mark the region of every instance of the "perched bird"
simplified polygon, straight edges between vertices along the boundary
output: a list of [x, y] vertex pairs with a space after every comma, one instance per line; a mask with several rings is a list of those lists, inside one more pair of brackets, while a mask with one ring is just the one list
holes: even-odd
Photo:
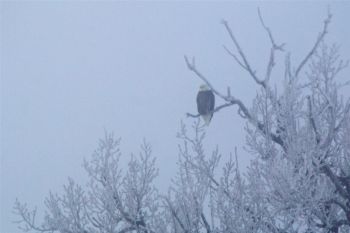
[[213, 112], [215, 104], [215, 97], [213, 93], [210, 88], [206, 85], [205, 86], [204, 84], [200, 86], [200, 89], [197, 95], [197, 106], [198, 112], [202, 117], [206, 125], [210, 125], [209, 124], [213, 115]]

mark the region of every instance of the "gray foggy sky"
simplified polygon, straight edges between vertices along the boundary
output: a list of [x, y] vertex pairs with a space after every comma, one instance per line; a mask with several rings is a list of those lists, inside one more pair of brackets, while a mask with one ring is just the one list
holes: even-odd
[[[193, 120], [185, 117], [186, 112], [196, 112], [195, 98], [201, 81], [186, 69], [183, 55], [195, 55], [198, 68], [206, 75], [219, 90], [225, 90], [230, 84], [232, 94], [242, 99], [249, 105], [257, 90], [255, 83], [223, 50], [222, 45], [233, 47], [226, 32], [220, 22], [223, 18], [228, 21], [252, 64], [259, 74], [263, 74], [268, 58], [270, 46], [268, 38], [258, 19], [256, 7], [260, 6], [266, 23], [272, 29], [276, 42], [286, 42], [286, 50], [291, 51], [294, 64], [298, 63], [309, 50], [322, 26], [329, 5], [334, 15], [327, 40], [341, 45], [341, 56], [350, 59], [350, 2], [286, 2], [282, 3], [230, 2], [102, 2], [1, 2], [1, 182], [1, 212], [0, 233], [19, 233], [18, 227], [11, 222], [17, 219], [11, 212], [16, 197], [32, 206], [39, 206], [39, 212], [43, 210], [43, 200], [50, 191], [60, 191], [68, 176], [84, 184], [87, 176], [81, 165], [84, 158], [89, 159], [105, 129], [122, 138], [121, 148], [126, 162], [132, 152], [137, 153], [144, 137], [151, 143], [161, 172], [157, 182], [162, 191], [167, 189], [170, 179], [176, 174], [177, 144], [176, 133], [179, 129], [181, 120], [190, 125]], [[235, 108], [221, 110], [216, 114], [207, 130], [207, 147], [211, 148], [217, 144], [224, 156], [238, 147], [240, 164], [247, 166], [250, 156], [243, 150], [244, 140], [244, 121], [238, 117]], [[272, 79], [279, 81], [283, 78], [281, 67], [277, 67]], [[283, 65], [283, 53], [276, 57], [278, 65]], [[348, 69], [338, 76], [350, 79]]]

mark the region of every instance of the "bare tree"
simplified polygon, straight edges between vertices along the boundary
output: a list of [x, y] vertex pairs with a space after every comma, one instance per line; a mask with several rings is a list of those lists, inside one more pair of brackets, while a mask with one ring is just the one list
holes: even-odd
[[[283, 77], [283, 84], [280, 90], [271, 88], [270, 80], [275, 63], [275, 51], [284, 52], [284, 44], [277, 45], [270, 29], [266, 26], [259, 10], [259, 17], [271, 43], [271, 48], [265, 75], [261, 78], [250, 64], [247, 57], [227, 22], [223, 21], [224, 26], [233, 43], [236, 53], [224, 46], [225, 51], [244, 69], [260, 88], [260, 92], [254, 100], [252, 106], [248, 107], [238, 98], [232, 95], [229, 87], [226, 94], [219, 91], [210, 83], [210, 79], [201, 73], [194, 62], [185, 57], [186, 63], [190, 71], [207, 84], [218, 97], [226, 102], [222, 105], [216, 108], [214, 112], [226, 107], [237, 105], [241, 116], [249, 122], [246, 129], [247, 133], [247, 144], [250, 152], [258, 156], [252, 161], [247, 173], [246, 185], [238, 195], [246, 196], [240, 213], [246, 217], [237, 225], [234, 217], [236, 213], [230, 213], [228, 217], [217, 213], [218, 220], [221, 224], [230, 219], [232, 227], [226, 225], [219, 232], [327, 232], [334, 233], [350, 231], [350, 174], [349, 163], [350, 159], [349, 146], [349, 118], [350, 100], [345, 101], [338, 91], [348, 83], [342, 84], [336, 80], [337, 74], [349, 64], [340, 60], [337, 45], [329, 46], [324, 42], [332, 16], [329, 12], [326, 18], [322, 30], [317, 37], [314, 45], [297, 66], [293, 66], [290, 57], [290, 53], [286, 53], [284, 74], [276, 74], [275, 77]], [[201, 175], [212, 176], [206, 169], [201, 168]], [[234, 207], [238, 199], [235, 195], [230, 204]], [[194, 113], [187, 116], [198, 117]], [[231, 195], [234, 191], [226, 191]], [[238, 226], [244, 228], [237, 231]], [[217, 189], [223, 184], [218, 184]], [[193, 169], [199, 166], [195, 164]]]
[[194, 133], [191, 136], [183, 123], [180, 133], [177, 135], [184, 142], [179, 148], [179, 171], [174, 183], [165, 199], [171, 216], [169, 221], [172, 225], [172, 232], [204, 232], [208, 233], [217, 232], [244, 232], [248, 223], [253, 228], [249, 219], [251, 213], [244, 210], [249, 209], [249, 205], [246, 199], [246, 187], [238, 169], [237, 157], [230, 156], [229, 160], [222, 169], [222, 176], [217, 176], [221, 156], [217, 147], [208, 156], [203, 147], [203, 142], [205, 138], [204, 126], [200, 126], [199, 120], [193, 124], [192, 128]]
[[38, 225], [35, 223], [36, 211], [29, 211], [26, 205], [16, 201], [15, 206], [16, 213], [20, 218], [19, 223], [23, 230], [27, 231], [32, 230], [43, 232], [78, 233], [103, 232], [107, 233], [116, 232], [122, 233], [127, 232], [142, 232], [147, 233], [158, 232], [162, 232], [165, 225], [162, 221], [161, 215], [160, 202], [158, 196], [158, 192], [153, 183], [154, 180], [158, 174], [158, 170], [155, 166], [155, 158], [153, 157], [150, 145], [144, 142], [141, 147], [141, 151], [139, 156], [132, 156], [129, 162], [127, 171], [124, 173], [120, 166], [119, 160], [121, 156], [119, 149], [120, 140], [115, 138], [110, 134], [106, 134], [104, 139], [100, 141], [98, 149], [93, 153], [91, 161], [85, 161], [84, 166], [90, 178], [90, 181], [85, 192], [84, 190], [70, 179], [68, 185], [64, 187], [64, 194], [61, 196], [51, 193], [45, 202], [47, 210], [42, 224]]

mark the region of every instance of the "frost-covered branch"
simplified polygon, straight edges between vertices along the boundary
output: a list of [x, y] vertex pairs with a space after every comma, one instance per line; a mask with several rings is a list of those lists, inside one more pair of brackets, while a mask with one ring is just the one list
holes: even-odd
[[272, 45], [270, 51], [270, 56], [268, 64], [266, 69], [266, 73], [264, 81], [265, 85], [268, 82], [271, 76], [272, 70], [275, 64], [275, 51], [284, 51], [284, 48], [283, 48], [285, 44], [283, 42], [280, 46], [276, 44], [271, 32], [270, 28], [265, 25], [264, 21], [259, 8], [258, 9], [258, 13], [260, 21], [263, 27], [266, 31], [267, 32], [270, 39]]
[[64, 185], [64, 194], [60, 197], [52, 193], [49, 196], [45, 201], [45, 205], [47, 209], [43, 223], [39, 226], [35, 224], [36, 213], [36, 209], [30, 212], [27, 208], [26, 204], [22, 204], [17, 200], [14, 208], [17, 214], [22, 219], [18, 221], [23, 223], [22, 229], [26, 231], [34, 230], [42, 232], [73, 232], [71, 233], [80, 232], [87, 232], [88, 226], [88, 222], [84, 207], [86, 204], [86, 200], [82, 188], [71, 179], [69, 179], [68, 185]]
[[310, 96], [307, 97], [308, 103], [309, 119], [311, 123], [313, 130], [315, 134], [316, 139], [316, 143], [319, 144], [320, 140], [320, 135], [318, 131], [314, 117], [314, 113], [313, 113], [311, 100]]
[[[235, 56], [231, 51], [230, 53], [241, 66], [242, 67], [248, 72], [255, 81], [258, 84], [266, 88], [266, 84], [264, 81], [264, 80], [259, 79], [256, 74], [256, 71], [252, 70], [252, 69], [242, 49], [232, 31], [226, 20], [222, 20], [222, 23], [226, 29], [229, 34], [230, 37], [235, 46], [242, 61], [241, 62], [237, 56]], [[229, 51], [228, 49], [225, 50]]]
[[33, 229], [39, 232], [51, 232], [55, 231], [55, 228], [47, 228], [42, 226], [38, 226], [35, 222], [37, 209], [33, 209], [32, 211], [29, 211], [27, 206], [28, 205], [20, 203], [17, 199], [15, 202], [14, 209], [14, 213], [20, 217], [20, 220], [15, 221], [15, 223], [19, 224], [19, 228], [27, 232]]
[[15, 210], [24, 226], [23, 230], [29, 230], [66, 233], [125, 232], [131, 232], [135, 231], [149, 233], [162, 232], [164, 228], [159, 207], [158, 193], [153, 183], [158, 173], [150, 145], [145, 142], [142, 144], [139, 156], [131, 156], [126, 172], [121, 171], [119, 160], [122, 154], [119, 149], [120, 139], [115, 139], [113, 134], [106, 134], [104, 138], [100, 140], [99, 145], [93, 154], [91, 160], [85, 161], [84, 166], [90, 178], [90, 181], [87, 187], [87, 192], [83, 192], [83, 188], [70, 179], [68, 185], [64, 186], [64, 194], [62, 195], [51, 193], [45, 201], [47, 212], [43, 222], [40, 226], [35, 224], [36, 209], [30, 212], [25, 205], [17, 201], [15, 204]]
[[330, 22], [331, 22], [332, 15], [329, 11], [327, 17], [324, 21], [323, 29], [319, 34], [314, 45], [307, 55], [306, 56], [301, 62], [295, 72], [295, 76], [297, 77], [302, 69], [305, 65], [310, 59], [316, 51], [323, 40], [325, 36], [328, 32], [328, 27]]

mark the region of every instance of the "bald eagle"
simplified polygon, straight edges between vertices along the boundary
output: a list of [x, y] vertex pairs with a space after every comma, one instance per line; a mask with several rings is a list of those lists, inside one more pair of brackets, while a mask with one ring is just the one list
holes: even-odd
[[213, 115], [213, 112], [215, 104], [215, 97], [213, 93], [210, 88], [206, 85], [202, 85], [201, 84], [200, 89], [197, 95], [197, 106], [198, 112], [202, 117], [206, 125], [210, 125], [209, 124]]

